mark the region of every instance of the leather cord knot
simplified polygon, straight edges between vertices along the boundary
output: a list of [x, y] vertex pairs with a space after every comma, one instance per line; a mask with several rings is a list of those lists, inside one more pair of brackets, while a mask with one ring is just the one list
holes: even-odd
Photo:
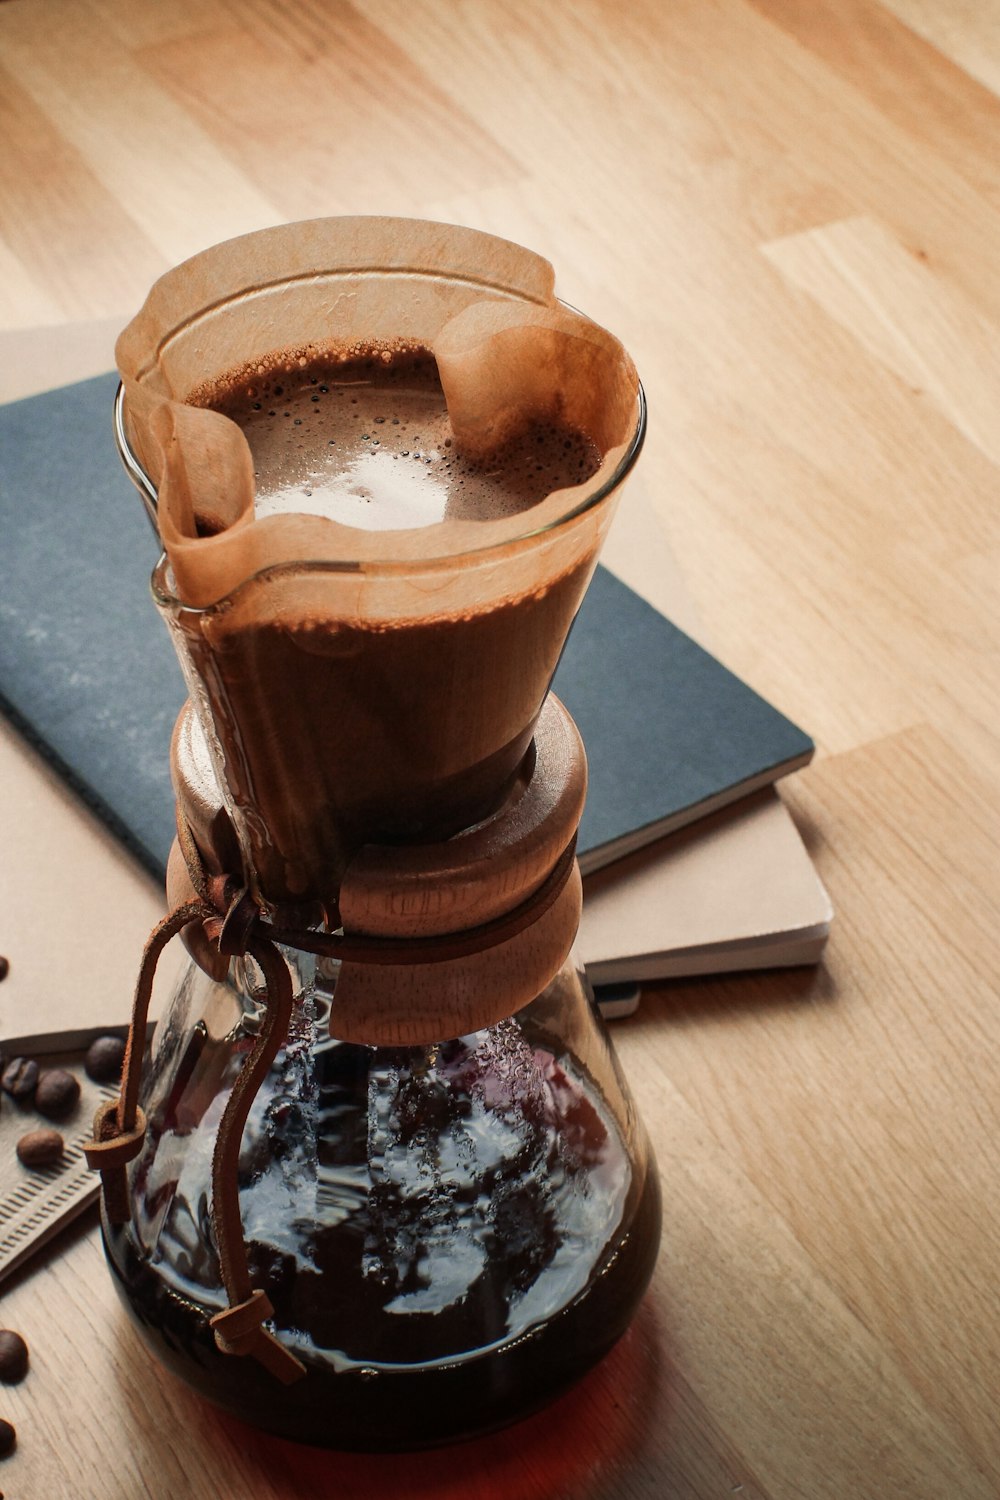
[[111, 1099], [103, 1102], [98, 1108], [94, 1118], [93, 1139], [85, 1144], [84, 1152], [89, 1168], [101, 1171], [104, 1202], [109, 1220], [115, 1224], [124, 1224], [130, 1217], [130, 1207], [128, 1198], [126, 1166], [139, 1153], [145, 1136], [146, 1120], [142, 1109], [136, 1106], [134, 1123], [131, 1129], [122, 1130], [119, 1120], [119, 1100]]
[[260, 911], [248, 888], [244, 887], [233, 895], [218, 932], [217, 943], [220, 952], [228, 956], [241, 956], [247, 953], [252, 931], [260, 916]]
[[255, 1288], [243, 1302], [231, 1305], [210, 1319], [217, 1347], [225, 1354], [255, 1357], [285, 1384], [293, 1383], [305, 1373], [302, 1363], [273, 1336], [262, 1324], [274, 1316], [274, 1309], [265, 1292]]

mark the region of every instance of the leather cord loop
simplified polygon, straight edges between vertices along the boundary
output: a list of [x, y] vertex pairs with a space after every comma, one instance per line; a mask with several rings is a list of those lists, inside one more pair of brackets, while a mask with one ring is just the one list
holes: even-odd
[[[575, 832], [550, 872], [532, 894], [511, 911], [476, 927], [424, 938], [374, 938], [281, 925], [265, 920], [250, 892], [231, 877], [208, 877], [192, 833], [178, 810], [178, 840], [193, 887], [214, 905], [215, 923], [206, 923], [206, 932], [226, 955], [244, 954], [252, 931], [274, 944], [351, 963], [385, 965], [445, 963], [503, 945], [538, 920], [555, 903], [571, 876], [576, 852]], [[216, 924], [222, 914], [221, 930]]]
[[[222, 1340], [216, 1320], [212, 1320], [218, 1346], [225, 1352], [251, 1352], [288, 1384], [306, 1373], [303, 1365], [262, 1329], [247, 1339], [245, 1314], [256, 1308], [258, 1324], [271, 1314], [263, 1309], [271, 1304], [252, 1287], [240, 1212], [238, 1169], [242, 1135], [252, 1104], [288, 1031], [294, 997], [289, 969], [277, 948], [268, 941], [251, 937], [247, 950], [263, 972], [268, 1000], [263, 1023], [252, 1050], [233, 1086], [219, 1126], [212, 1164], [212, 1222], [223, 1280], [232, 1311], [238, 1307], [246, 1312], [233, 1330], [222, 1324]], [[270, 1344], [276, 1344], [281, 1356], [277, 1355]]]
[[[219, 1126], [213, 1158], [213, 1223], [223, 1283], [231, 1308], [251, 1308], [256, 1316], [257, 1330], [245, 1322], [227, 1333], [224, 1323], [215, 1341], [222, 1352], [251, 1355], [287, 1384], [304, 1376], [305, 1368], [261, 1323], [273, 1313], [270, 1302], [252, 1289], [239, 1207], [238, 1162], [242, 1133], [251, 1104], [287, 1032], [293, 997], [290, 973], [277, 947], [264, 939], [254, 938], [248, 924], [247, 949], [263, 970], [267, 992], [265, 1020], [249, 1058], [238, 1075]], [[201, 921], [207, 931], [221, 931], [219, 910], [209, 901], [201, 898], [181, 905], [155, 926], [146, 944], [135, 989], [131, 1022], [118, 1099], [106, 1100], [95, 1116], [94, 1138], [83, 1147], [88, 1164], [101, 1172], [105, 1211], [111, 1224], [126, 1224], [131, 1216], [126, 1167], [142, 1148], [147, 1123], [137, 1101], [150, 1000], [157, 962], [168, 941], [192, 922]], [[229, 903], [227, 915], [238, 909], [242, 895]], [[212, 888], [203, 877], [199, 887], [207, 894]]]
[[510, 912], [470, 929], [423, 938], [357, 938], [347, 934], [291, 930], [261, 922], [257, 926], [271, 941], [303, 951], [352, 963], [392, 966], [410, 964], [443, 963], [486, 951], [509, 941], [538, 920], [554, 903], [569, 880], [575, 862], [576, 840], [575, 834], [546, 878], [533, 893]]
[[150, 1000], [158, 959], [168, 942], [188, 924], [214, 913], [207, 903], [197, 900], [181, 905], [155, 926], [146, 943], [134, 993], [131, 1019], [118, 1098], [100, 1107], [95, 1118], [93, 1138], [84, 1144], [84, 1153], [89, 1165], [101, 1172], [105, 1209], [110, 1223], [118, 1225], [128, 1222], [130, 1215], [127, 1187], [126, 1166], [139, 1152], [145, 1132], [145, 1121], [137, 1103]]

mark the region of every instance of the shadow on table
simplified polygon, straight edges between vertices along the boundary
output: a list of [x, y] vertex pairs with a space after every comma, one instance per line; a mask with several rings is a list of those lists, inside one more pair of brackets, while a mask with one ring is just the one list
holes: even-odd
[[834, 974], [822, 963], [815, 965], [661, 981], [643, 986], [641, 1003], [636, 1015], [613, 1023], [612, 1035], [617, 1040], [642, 1029], [648, 1022], [661, 1029], [664, 1024], [683, 1024], [748, 1018], [759, 1012], [801, 1012], [805, 1007], [834, 1005], [841, 999]]
[[565, 1396], [525, 1420], [492, 1435], [445, 1448], [401, 1454], [372, 1455], [334, 1452], [270, 1438], [220, 1413], [216, 1419], [229, 1442], [237, 1446], [271, 1488], [265, 1492], [285, 1500], [306, 1496], [313, 1500], [372, 1500], [401, 1497], [407, 1500], [552, 1500], [586, 1500], [627, 1491], [612, 1479], [637, 1462], [647, 1444], [652, 1421], [662, 1424], [668, 1400], [669, 1362], [663, 1358], [654, 1298], [647, 1296], [629, 1330], [602, 1363]]

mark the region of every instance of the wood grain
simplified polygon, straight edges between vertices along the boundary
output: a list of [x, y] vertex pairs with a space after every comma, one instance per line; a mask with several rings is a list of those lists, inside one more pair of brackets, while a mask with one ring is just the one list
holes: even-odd
[[[260, 0], [9, 0], [0, 11], [0, 332], [132, 312], [155, 275], [202, 245], [265, 223], [332, 212], [392, 212], [456, 220], [522, 241], [554, 260], [560, 294], [618, 332], [640, 367], [652, 414], [642, 474], [707, 634], [721, 657], [816, 735], [821, 754], [785, 794], [839, 911], [820, 969], [661, 985], [615, 1036], [656, 1145], [665, 1198], [664, 1247], [653, 1291], [633, 1329], [604, 1366], [549, 1412], [489, 1441], [415, 1457], [334, 1456], [269, 1440], [217, 1416], [146, 1360], [119, 1310], [91, 1218], [6, 1291], [3, 1318], [32, 1344], [31, 1376], [0, 1398], [20, 1437], [0, 1483], [9, 1495], [115, 1500], [316, 1495], [595, 1500], [986, 1500], [1000, 1493], [1000, 1322], [995, 1287], [1000, 1218], [1000, 1035], [994, 935], [1000, 874], [997, 798], [1000, 431], [1000, 0], [577, 0], [300, 0], [294, 8]], [[83, 825], [73, 829], [74, 868], [104, 880], [113, 854]], [[151, 892], [136, 876], [128, 921], [145, 922]], [[15, 958], [19, 933], [2, 928], [0, 945]], [[2, 811], [7, 839], [26, 820]]]
[[881, 224], [864, 217], [826, 225], [764, 246], [765, 253], [791, 281], [812, 296], [829, 315], [848, 329], [860, 344], [942, 412], [950, 423], [995, 463], [1000, 459], [1000, 327], [929, 267], [926, 255], [909, 253]]

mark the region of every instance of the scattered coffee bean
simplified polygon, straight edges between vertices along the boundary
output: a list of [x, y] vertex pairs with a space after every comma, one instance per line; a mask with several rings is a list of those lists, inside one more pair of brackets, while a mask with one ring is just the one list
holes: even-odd
[[0, 1457], [5, 1457], [13, 1451], [16, 1445], [16, 1433], [14, 1425], [0, 1417]]
[[11, 1330], [3, 1329], [0, 1333], [0, 1382], [7, 1384], [14, 1384], [23, 1380], [28, 1368], [29, 1354], [27, 1345], [21, 1335]]
[[34, 1102], [37, 1110], [48, 1118], [63, 1119], [73, 1111], [80, 1097], [80, 1084], [73, 1074], [63, 1069], [44, 1069], [38, 1076]]
[[125, 1053], [125, 1041], [119, 1037], [109, 1035], [96, 1038], [87, 1051], [85, 1062], [85, 1069], [89, 1077], [96, 1082], [108, 1082], [116, 1080], [120, 1077]]
[[19, 1057], [11, 1060], [6, 1066], [0, 1079], [0, 1087], [13, 1098], [23, 1104], [29, 1103], [33, 1098], [37, 1084], [39, 1071], [35, 1060]]
[[37, 1129], [27, 1133], [19, 1139], [16, 1148], [17, 1156], [24, 1166], [34, 1169], [44, 1168], [53, 1164], [61, 1157], [64, 1147], [63, 1137], [58, 1131], [47, 1129]]
[[6, 956], [0, 955], [0, 982], [7, 978], [10, 970], [10, 963]]

